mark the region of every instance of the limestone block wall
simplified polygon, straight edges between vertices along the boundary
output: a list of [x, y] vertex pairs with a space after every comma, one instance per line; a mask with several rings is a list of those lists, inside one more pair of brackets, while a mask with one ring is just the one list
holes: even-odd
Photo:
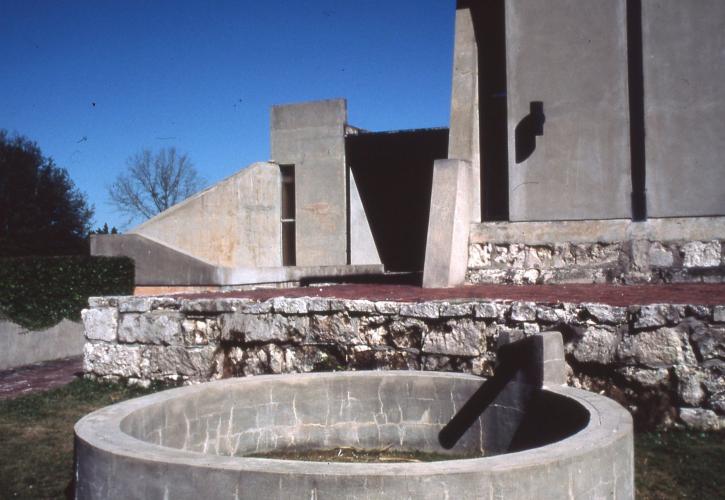
[[626, 220], [549, 222], [539, 223], [490, 223], [473, 225], [469, 240], [467, 283], [596, 283], [725, 282], [725, 217], [683, 219], [654, 219], [644, 222], [634, 222]]
[[696, 428], [721, 429], [725, 424], [725, 306], [671, 305], [666, 304], [619, 307], [597, 304], [547, 303], [496, 301], [434, 301], [421, 303], [317, 298], [276, 298], [258, 302], [250, 299], [201, 299], [138, 297], [93, 298], [83, 316], [86, 331], [85, 368], [87, 376], [145, 384], [151, 381], [198, 382], [235, 376], [337, 370], [390, 369], [456, 371], [488, 376], [493, 373], [497, 343], [549, 330], [560, 331], [565, 339], [568, 384], [606, 393], [629, 407], [640, 425], [672, 425], [677, 423]]

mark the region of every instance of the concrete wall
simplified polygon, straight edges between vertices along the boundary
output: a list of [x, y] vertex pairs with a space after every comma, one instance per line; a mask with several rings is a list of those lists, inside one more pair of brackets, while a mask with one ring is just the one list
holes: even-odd
[[[630, 216], [631, 175], [630, 168], [625, 0], [576, 0], [510, 0], [506, 4], [508, 98], [510, 219], [514, 221], [625, 218]], [[530, 114], [530, 102], [543, 102], [544, 123], [542, 136], [536, 136], [523, 120]], [[527, 159], [517, 163], [517, 126], [519, 126], [519, 148], [527, 140], [535, 140], [535, 150]]]
[[725, 3], [721, 0], [647, 0], [642, 2], [644, 79], [648, 213], [653, 217], [712, 215], [725, 214], [725, 80]]
[[269, 163], [255, 163], [187, 200], [174, 206], [127, 233], [142, 236], [215, 266], [234, 267], [268, 267], [281, 265], [281, 243], [280, 202], [281, 183], [279, 167]]
[[40, 362], [82, 355], [85, 341], [82, 324], [65, 319], [56, 325], [47, 329], [30, 331], [10, 321], [0, 319], [0, 371]]
[[347, 263], [347, 193], [344, 134], [347, 117], [346, 101], [341, 99], [290, 105], [273, 106], [271, 120], [271, 158], [279, 164], [295, 164], [296, 242], [296, 263], [301, 266], [318, 265], [338, 265]]

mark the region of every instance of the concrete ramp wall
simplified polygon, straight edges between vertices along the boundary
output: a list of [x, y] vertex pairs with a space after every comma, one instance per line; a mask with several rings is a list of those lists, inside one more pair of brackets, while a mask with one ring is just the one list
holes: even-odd
[[182, 252], [214, 266], [231, 267], [268, 267], [281, 265], [281, 181], [279, 167], [271, 163], [255, 163], [204, 191], [169, 209], [130, 231], [130, 235], [139, 235]]

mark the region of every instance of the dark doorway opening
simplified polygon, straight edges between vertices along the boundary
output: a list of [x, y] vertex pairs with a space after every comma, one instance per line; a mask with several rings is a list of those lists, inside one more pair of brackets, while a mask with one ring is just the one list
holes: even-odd
[[484, 2], [469, 2], [471, 11], [478, 48], [479, 80], [479, 105], [481, 160], [481, 195], [482, 221], [509, 220], [509, 187], [508, 156], [506, 48], [505, 15], [505, 0], [488, 0]]
[[355, 177], [363, 207], [381, 260], [387, 272], [417, 272], [423, 270], [432, 185], [434, 159], [447, 158], [448, 140], [448, 128], [375, 133], [364, 132], [346, 137], [346, 152], [347, 162]]
[[645, 124], [643, 59], [642, 22], [642, 0], [627, 0], [627, 33], [630, 127], [632, 191], [631, 198], [633, 220], [640, 221], [647, 219], [646, 180]]
[[295, 209], [295, 174], [294, 165], [280, 165], [281, 177], [281, 225], [282, 247], [282, 266], [296, 266]]

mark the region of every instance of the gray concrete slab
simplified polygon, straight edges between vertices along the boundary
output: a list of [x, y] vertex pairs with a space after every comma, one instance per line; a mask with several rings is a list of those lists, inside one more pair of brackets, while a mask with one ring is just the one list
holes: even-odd
[[[506, 4], [509, 155], [509, 181], [510, 221], [625, 218], [631, 215], [630, 191], [631, 192], [625, 1], [573, 0], [509, 0]], [[543, 102], [543, 135], [537, 136], [531, 122], [541, 121], [530, 111], [533, 102]], [[517, 159], [517, 142], [520, 150], [528, 141], [535, 141], [535, 149]]]
[[347, 189], [344, 136], [347, 119], [346, 101], [342, 99], [288, 105], [272, 106], [271, 121], [271, 155], [274, 162], [287, 165], [295, 165], [296, 245], [296, 263], [301, 266], [341, 265], [347, 263]]
[[434, 161], [433, 186], [429, 219], [423, 280], [423, 286], [427, 288], [460, 286], [464, 283], [468, 258], [468, 242], [473, 195], [471, 187], [473, 182], [474, 169], [469, 161], [449, 159]]
[[718, 0], [649, 0], [642, 3], [647, 186], [648, 216], [655, 217], [718, 215], [725, 214], [725, 107], [725, 2]]
[[595, 242], [610, 243], [634, 240], [669, 241], [687, 240], [692, 241], [708, 241], [725, 239], [725, 217], [690, 217], [686, 218], [651, 218], [645, 221], [633, 221], [629, 219], [572, 221], [534, 222], [516, 222], [512, 223], [492, 222], [471, 225], [470, 243], [519, 243], [531, 245], [551, 244], [568, 242], [573, 244]]

